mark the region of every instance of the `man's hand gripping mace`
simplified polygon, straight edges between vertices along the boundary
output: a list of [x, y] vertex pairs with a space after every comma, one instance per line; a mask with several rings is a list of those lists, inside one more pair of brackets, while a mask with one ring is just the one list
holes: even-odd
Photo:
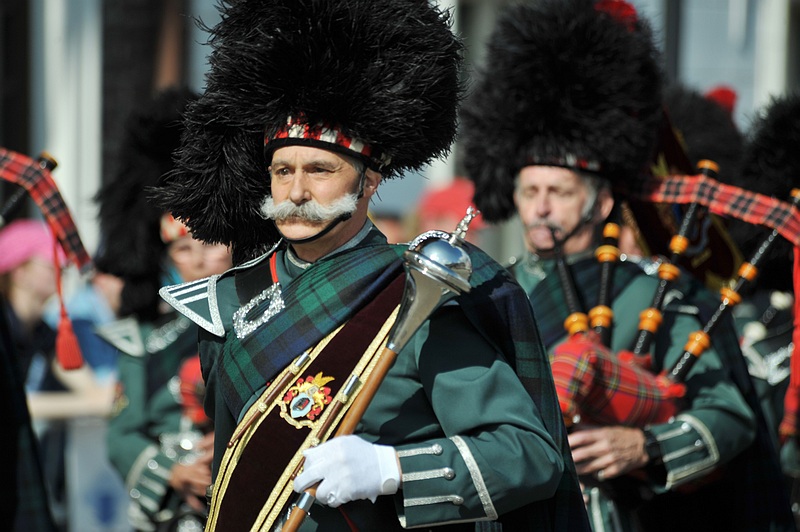
[[[406, 272], [406, 282], [397, 320], [390, 331], [388, 340], [373, 371], [339, 425], [334, 437], [352, 434], [399, 353], [417, 331], [438, 307], [456, 296], [470, 291], [469, 281], [472, 271], [471, 260], [462, 245], [470, 222], [479, 213], [471, 207], [453, 232], [429, 231], [418, 236], [409, 245], [403, 256], [403, 265]], [[316, 486], [308, 489], [300, 496], [282, 530], [286, 532], [295, 532], [304, 520], [315, 500]]]

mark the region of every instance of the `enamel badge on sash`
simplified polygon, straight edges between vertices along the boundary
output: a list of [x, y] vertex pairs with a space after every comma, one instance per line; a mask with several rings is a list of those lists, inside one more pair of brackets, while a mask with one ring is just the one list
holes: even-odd
[[281, 416], [291, 424], [297, 427], [308, 426], [321, 415], [324, 407], [332, 401], [331, 389], [325, 385], [335, 378], [327, 377], [320, 372], [316, 375], [298, 379], [293, 387], [288, 389], [280, 405], [281, 411]]

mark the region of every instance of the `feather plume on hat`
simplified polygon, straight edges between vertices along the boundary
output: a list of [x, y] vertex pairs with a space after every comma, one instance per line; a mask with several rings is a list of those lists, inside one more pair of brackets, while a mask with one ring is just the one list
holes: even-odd
[[[456, 131], [456, 108], [461, 92], [459, 73], [462, 46], [450, 29], [450, 15], [429, 4], [428, 0], [245, 0], [221, 4], [222, 21], [210, 31], [212, 51], [206, 93], [187, 110], [187, 125], [177, 167], [159, 193], [160, 203], [188, 224], [195, 238], [232, 245], [236, 262], [257, 255], [279, 238], [273, 222], [260, 216], [260, 205], [270, 193], [267, 151], [287, 140], [287, 126], [323, 126], [367, 149], [350, 151], [389, 178], [408, 170], [418, 170], [434, 158], [447, 154]], [[332, 149], [348, 148], [336, 142], [326, 145]], [[303, 144], [310, 139], [294, 137], [294, 143]]]
[[[741, 172], [731, 183], [751, 191], [775, 197], [783, 201], [790, 201], [792, 188], [800, 188], [800, 92], [774, 99], [763, 109], [751, 126], [745, 147]], [[780, 237], [773, 244], [759, 265], [760, 274], [756, 282], [760, 288], [792, 292], [792, 244]], [[729, 231], [746, 256], [751, 256], [771, 230], [763, 227], [751, 225], [731, 219]]]
[[95, 199], [99, 204], [99, 221], [103, 242], [95, 262], [97, 269], [122, 278], [124, 282], [120, 312], [122, 316], [135, 314], [144, 319], [154, 319], [158, 314], [158, 290], [161, 286], [167, 244], [161, 239], [161, 221], [164, 211], [149, 197], [151, 187], [155, 187], [160, 178], [173, 167], [173, 152], [179, 145], [182, 128], [181, 115], [188, 103], [197, 97], [187, 89], [169, 89], [160, 93], [134, 110], [126, 120], [114, 177], [101, 188]]
[[727, 183], [733, 183], [741, 170], [744, 137], [736, 126], [730, 113], [721, 103], [691, 88], [681, 85], [673, 85], [664, 90], [664, 104], [671, 123], [678, 136], [682, 140], [686, 154], [694, 168], [700, 160], [711, 159], [719, 165], [718, 179]]
[[600, 9], [600, 4], [614, 7], [625, 2], [600, 2], [597, 6], [590, 0], [540, 0], [511, 7], [502, 15], [490, 40], [486, 62], [474, 92], [462, 111], [464, 164], [468, 175], [476, 184], [476, 203], [488, 221], [501, 221], [514, 214], [513, 193], [516, 175], [522, 167], [533, 164], [562, 166], [594, 172], [618, 185], [635, 178], [646, 162], [652, 150], [661, 113], [661, 76], [657, 53], [648, 24], [637, 17], [632, 9], [623, 12]]

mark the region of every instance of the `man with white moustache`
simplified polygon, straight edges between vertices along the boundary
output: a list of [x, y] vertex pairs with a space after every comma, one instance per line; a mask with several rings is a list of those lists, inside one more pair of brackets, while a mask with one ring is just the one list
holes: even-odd
[[465, 243], [472, 265], [470, 290], [434, 311], [400, 352], [352, 435], [326, 439], [351, 403], [337, 409], [351, 373], [367, 379], [392, 324], [403, 290], [402, 246], [389, 245], [366, 215], [381, 180], [417, 170], [448, 151], [456, 131], [456, 106], [462, 91], [459, 75], [461, 44], [449, 29], [449, 16], [425, 0], [246, 0], [223, 4], [221, 23], [211, 31], [213, 50], [206, 92], [186, 114], [188, 133], [178, 154], [178, 167], [161, 188], [161, 201], [203, 241], [230, 244], [237, 266], [223, 275], [162, 290], [164, 299], [200, 326], [200, 353], [207, 390], [205, 408], [215, 425], [214, 481], [207, 530], [279, 530], [297, 493], [317, 484], [316, 501], [300, 530], [391, 530], [436, 526], [451, 530], [474, 530], [478, 521], [501, 521], [506, 529], [587, 530], [588, 526], [548, 365], [526, 296], [500, 265]]

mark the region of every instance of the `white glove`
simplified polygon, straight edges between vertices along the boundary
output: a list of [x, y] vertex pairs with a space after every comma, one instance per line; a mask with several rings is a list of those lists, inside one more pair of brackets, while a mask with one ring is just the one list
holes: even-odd
[[371, 444], [353, 434], [334, 438], [316, 447], [303, 452], [305, 459], [304, 468], [294, 481], [294, 491], [299, 493], [318, 482], [316, 496], [319, 502], [333, 508], [354, 500], [369, 499], [374, 503], [378, 495], [388, 495], [396, 493], [400, 484], [400, 472], [395, 449], [390, 446]]

